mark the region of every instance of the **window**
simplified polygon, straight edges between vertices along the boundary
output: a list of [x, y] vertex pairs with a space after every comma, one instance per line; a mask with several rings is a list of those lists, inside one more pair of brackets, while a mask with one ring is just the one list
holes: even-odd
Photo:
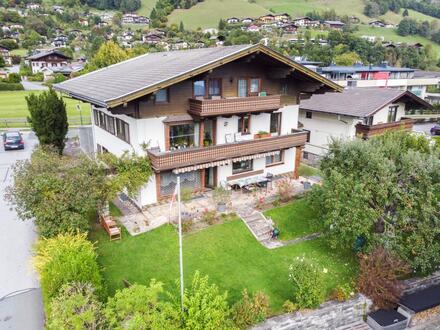
[[365, 117], [363, 121], [364, 126], [365, 125], [369, 125], [369, 126], [373, 125], [373, 116], [368, 116], [370, 117]]
[[388, 112], [388, 122], [395, 122], [397, 118], [397, 112], [398, 106], [390, 106]]
[[198, 124], [197, 126], [193, 123], [188, 123], [186, 124], [182, 124], [170, 126], [169, 131], [169, 142], [170, 150], [182, 149], [192, 147], [198, 147]]
[[107, 131], [112, 134], [115, 135], [115, 118], [110, 116], [106, 116], [106, 123]]
[[278, 151], [274, 154], [269, 156], [266, 156], [266, 166], [268, 166], [278, 164], [283, 162], [283, 156], [282, 151]]
[[250, 132], [250, 117], [249, 115], [245, 115], [245, 116], [240, 117], [238, 121], [238, 132], [242, 133], [243, 134], [249, 134]]
[[213, 78], [215, 79], [209, 79], [209, 85], [208, 92], [208, 96], [220, 96], [221, 94], [221, 79], [217, 78]]
[[308, 119], [312, 119], [312, 112], [306, 112], [306, 118]]
[[114, 135], [128, 143], [130, 143], [129, 130], [129, 124], [122, 120], [108, 115], [101, 111], [94, 109], [94, 119], [95, 125], [105, 130], [111, 134]]
[[95, 109], [93, 110], [94, 124], [97, 126], [99, 126], [99, 112]]
[[247, 97], [248, 93], [248, 83], [247, 79], [239, 79], [238, 82], [238, 97]]
[[236, 174], [249, 171], [252, 171], [253, 167], [253, 161], [251, 160], [245, 160], [243, 161], [233, 162], [232, 167], [232, 174]]
[[106, 130], [106, 125], [105, 116], [106, 116], [103, 112], [99, 111], [98, 113], [99, 121], [99, 127], [104, 128], [102, 129]]
[[261, 90], [261, 80], [258, 78], [251, 78], [250, 81], [250, 86], [249, 90], [250, 94], [258, 94]]
[[308, 160], [309, 158], [309, 153], [304, 151], [303, 154], [303, 159], [304, 159]]
[[200, 96], [204, 97], [206, 93], [205, 81], [204, 80], [200, 80], [198, 81], [194, 81], [193, 85], [194, 93], [194, 97], [200, 97]]
[[128, 143], [130, 143], [129, 131], [129, 127], [128, 123], [124, 122], [125, 121], [118, 119], [120, 118], [116, 118], [115, 123], [116, 121], [116, 136], [121, 139]]
[[281, 126], [281, 113], [271, 113], [270, 120], [270, 133], [276, 133], [280, 134]]
[[162, 90], [158, 90], [155, 95], [155, 102], [158, 103], [164, 103], [168, 102], [168, 89], [160, 89]]

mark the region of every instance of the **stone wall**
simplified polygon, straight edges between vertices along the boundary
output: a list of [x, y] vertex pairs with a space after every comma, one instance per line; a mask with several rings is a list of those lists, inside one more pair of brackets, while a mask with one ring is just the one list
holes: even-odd
[[440, 271], [438, 271], [434, 273], [427, 277], [421, 278], [413, 278], [405, 281], [405, 287], [406, 287], [404, 291], [406, 293], [412, 293], [417, 291], [422, 290], [433, 285], [435, 285], [440, 284]]
[[290, 314], [285, 314], [271, 318], [253, 328], [256, 330], [264, 330], [275, 329], [279, 330], [290, 329], [334, 329], [349, 324], [363, 320], [364, 316], [369, 312], [372, 305], [372, 301], [360, 294], [348, 301], [344, 302], [329, 301], [322, 304], [318, 309], [307, 311], [300, 311]]

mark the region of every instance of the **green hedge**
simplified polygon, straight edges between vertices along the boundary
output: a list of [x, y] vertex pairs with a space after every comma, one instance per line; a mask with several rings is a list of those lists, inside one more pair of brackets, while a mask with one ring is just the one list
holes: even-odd
[[0, 82], [0, 91], [11, 91], [24, 90], [24, 88], [22, 84], [20, 83], [12, 83]]

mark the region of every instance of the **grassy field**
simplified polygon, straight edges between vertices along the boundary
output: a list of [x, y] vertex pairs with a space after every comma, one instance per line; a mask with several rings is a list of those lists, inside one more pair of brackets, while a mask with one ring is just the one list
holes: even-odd
[[18, 48], [20, 49], [15, 49], [10, 51], [11, 55], [17, 55], [22, 57], [26, 57], [28, 53], [28, 51], [27, 50], [23, 48]]
[[305, 177], [316, 176], [320, 175], [320, 170], [316, 168], [309, 166], [305, 164], [300, 164], [299, 171], [299, 175]]
[[[29, 115], [28, 111], [25, 97], [33, 93], [37, 94], [42, 92], [40, 91], [2, 91], [0, 94], [0, 119], [5, 118], [25, 118]], [[88, 104], [84, 103], [68, 98], [64, 98], [67, 106], [67, 115], [70, 117], [78, 117], [80, 114], [76, 107], [79, 103], [81, 107], [81, 113], [83, 117], [90, 117], [90, 107]]]
[[[357, 271], [355, 259], [350, 252], [333, 251], [320, 239], [272, 250], [267, 249], [257, 242], [241, 221], [233, 219], [223, 224], [215, 225], [201, 231], [185, 235], [183, 241], [185, 282], [188, 283], [196, 270], [208, 275], [211, 281], [229, 292], [230, 303], [236, 302], [240, 297], [242, 289], [246, 288], [251, 292], [261, 290], [269, 295], [273, 313], [281, 313], [283, 301], [293, 299], [288, 280], [288, 266], [293, 258], [303, 255], [316, 258], [321, 266], [330, 269], [326, 276], [326, 286], [328, 293], [337, 285], [351, 280]], [[167, 290], [176, 292], [175, 280], [179, 277], [178, 246], [178, 238], [174, 227], [166, 225], [152, 231], [135, 237], [124, 234], [122, 240], [110, 242], [106, 233], [99, 226], [91, 234], [92, 241], [97, 241], [98, 261], [103, 268], [105, 281], [111, 295], [118, 289], [122, 288], [124, 279], [132, 283], [149, 283], [151, 277], [163, 282]]]
[[272, 218], [280, 232], [280, 240], [289, 240], [305, 236], [316, 231], [311, 222], [316, 215], [316, 213], [308, 204], [304, 198], [293, 201], [286, 205], [266, 211], [265, 215]]
[[156, 0], [141, 0], [141, 8], [136, 12], [140, 15], [146, 16], [149, 17], [152, 9], [155, 6]]

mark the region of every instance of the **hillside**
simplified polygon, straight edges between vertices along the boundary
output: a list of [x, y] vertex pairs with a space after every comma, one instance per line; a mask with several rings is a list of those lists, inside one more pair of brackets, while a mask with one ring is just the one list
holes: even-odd
[[148, 16], [149, 18], [152, 9], [155, 6], [156, 0], [141, 0], [141, 8], [137, 11], [139, 15]]

